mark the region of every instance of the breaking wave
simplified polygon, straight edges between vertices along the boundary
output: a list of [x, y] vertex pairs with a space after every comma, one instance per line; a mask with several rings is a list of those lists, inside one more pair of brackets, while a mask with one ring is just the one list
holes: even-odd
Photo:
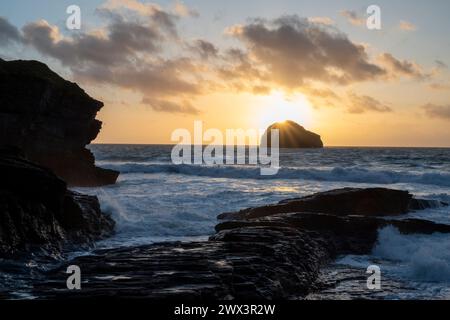
[[400, 262], [402, 266], [397, 271], [409, 278], [420, 281], [441, 282], [450, 283], [450, 235], [437, 233], [430, 236], [422, 235], [402, 235], [396, 228], [389, 226], [379, 231], [378, 242], [373, 251], [374, 256], [382, 259]]
[[383, 170], [371, 170], [359, 167], [337, 167], [326, 169], [284, 168], [280, 168], [276, 175], [268, 176], [261, 176], [260, 167], [256, 166], [219, 165], [215, 166], [197, 165], [176, 165], [172, 164], [140, 163], [129, 162], [125, 163], [109, 163], [99, 164], [103, 167], [120, 171], [122, 174], [133, 173], [162, 173], [187, 175], [218, 178], [249, 179], [294, 179], [338, 182], [339, 181], [357, 183], [391, 184], [402, 183], [412, 183], [450, 187], [450, 174], [446, 173], [417, 173]]

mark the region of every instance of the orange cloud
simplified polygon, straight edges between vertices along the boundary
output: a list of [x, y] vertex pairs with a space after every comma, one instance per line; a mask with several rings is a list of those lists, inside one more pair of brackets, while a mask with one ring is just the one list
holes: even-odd
[[413, 24], [410, 22], [402, 20], [401, 22], [400, 20], [399, 27], [400, 29], [406, 31], [413, 31], [417, 30], [417, 27]]

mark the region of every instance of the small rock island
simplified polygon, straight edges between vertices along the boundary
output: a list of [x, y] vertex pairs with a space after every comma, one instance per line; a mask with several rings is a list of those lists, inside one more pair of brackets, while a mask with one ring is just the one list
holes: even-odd
[[279, 129], [279, 148], [323, 148], [323, 143], [321, 139], [320, 135], [307, 130], [305, 128], [293, 121], [287, 120], [288, 121], [275, 123], [268, 127], [262, 138], [262, 141], [266, 141], [267, 138], [267, 147], [271, 148], [271, 135], [269, 134], [270, 130], [275, 129]]

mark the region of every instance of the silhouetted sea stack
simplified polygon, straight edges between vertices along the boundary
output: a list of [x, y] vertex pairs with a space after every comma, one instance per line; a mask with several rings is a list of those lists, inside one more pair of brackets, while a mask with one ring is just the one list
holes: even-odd
[[[279, 148], [322, 148], [323, 144], [320, 135], [309, 131], [300, 125], [293, 121], [286, 121], [284, 122], [276, 123], [268, 127], [262, 139], [266, 139], [266, 135], [272, 129], [279, 129]], [[269, 134], [267, 138], [267, 146], [271, 148], [271, 135]]]
[[102, 125], [100, 121], [95, 119], [98, 111], [103, 107], [103, 103], [92, 98], [76, 84], [65, 80], [51, 70], [44, 64], [37, 61], [5, 61], [0, 59], [0, 146], [16, 146], [23, 150], [28, 159], [49, 168], [66, 181], [71, 186], [96, 186], [116, 183], [118, 172], [96, 167], [94, 156], [85, 146], [97, 137]]

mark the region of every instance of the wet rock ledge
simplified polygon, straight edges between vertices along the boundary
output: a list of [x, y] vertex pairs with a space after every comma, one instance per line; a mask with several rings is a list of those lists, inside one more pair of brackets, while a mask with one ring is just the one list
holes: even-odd
[[403, 215], [412, 210], [447, 205], [439, 202], [415, 199], [408, 192], [378, 188], [372, 189], [356, 189], [346, 188], [317, 194], [302, 198], [283, 201], [275, 205], [249, 209], [220, 215], [221, 222], [216, 227], [217, 233], [205, 242], [178, 243], [165, 243], [136, 247], [96, 251], [93, 255], [76, 258], [68, 263], [80, 266], [82, 273], [82, 288], [79, 292], [66, 290], [66, 265], [46, 273], [46, 280], [35, 285], [34, 294], [39, 297], [53, 299], [79, 299], [101, 297], [200, 300], [233, 299], [256, 299], [260, 300], [283, 299], [300, 299], [319, 288], [317, 280], [320, 270], [342, 254], [367, 254], [376, 243], [378, 228], [392, 224], [403, 233], [450, 233], [450, 226], [417, 219], [393, 220], [387, 217], [394, 215]]

